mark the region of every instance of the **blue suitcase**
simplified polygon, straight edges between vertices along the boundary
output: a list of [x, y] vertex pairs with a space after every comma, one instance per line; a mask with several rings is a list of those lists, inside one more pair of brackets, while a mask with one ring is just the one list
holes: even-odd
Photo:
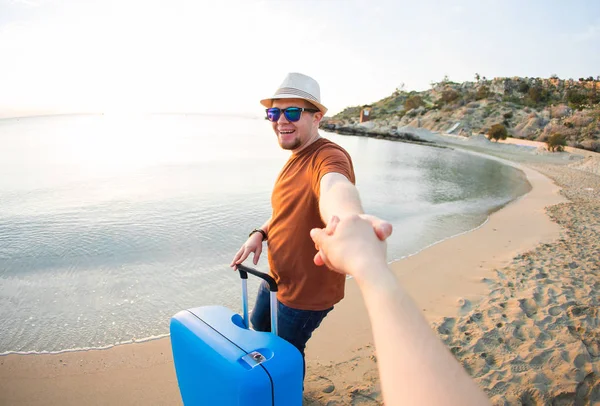
[[[303, 362], [301, 354], [292, 344], [277, 336], [277, 284], [271, 276], [242, 265], [237, 266], [242, 282], [242, 293], [243, 317], [222, 306], [209, 306], [194, 308], [178, 312], [170, 321], [170, 336], [177, 379], [184, 406], [196, 405], [225, 406], [231, 405], [276, 406], [301, 406], [303, 387]], [[269, 282], [271, 305], [271, 333], [249, 330], [247, 285], [248, 272]]]

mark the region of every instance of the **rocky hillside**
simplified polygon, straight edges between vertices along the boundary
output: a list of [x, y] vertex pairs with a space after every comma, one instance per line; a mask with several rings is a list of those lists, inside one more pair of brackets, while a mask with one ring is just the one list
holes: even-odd
[[[384, 137], [397, 136], [396, 129], [407, 126], [426, 129], [437, 132], [450, 133], [467, 137], [486, 133], [493, 124], [503, 124], [511, 137], [545, 142], [552, 135], [558, 133], [565, 135], [569, 146], [600, 152], [600, 79], [563, 80], [556, 77], [548, 79], [515, 77], [459, 83], [452, 82], [447, 79], [433, 84], [430, 90], [419, 92], [406, 92], [398, 89], [390, 96], [370, 105], [350, 107], [332, 117], [326, 117], [321, 123], [321, 128], [346, 133], [367, 133]], [[370, 109], [370, 121], [359, 123], [361, 109]], [[410, 134], [403, 134], [410, 139]]]

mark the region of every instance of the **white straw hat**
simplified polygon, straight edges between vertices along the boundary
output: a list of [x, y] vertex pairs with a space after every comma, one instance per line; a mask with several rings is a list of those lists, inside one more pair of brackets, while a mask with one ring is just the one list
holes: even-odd
[[269, 98], [263, 99], [259, 103], [268, 108], [272, 107], [273, 99], [288, 99], [292, 98], [299, 99], [303, 99], [314, 105], [324, 114], [327, 112], [327, 108], [320, 103], [320, 87], [316, 80], [306, 75], [299, 73], [289, 73], [286, 77], [273, 96]]

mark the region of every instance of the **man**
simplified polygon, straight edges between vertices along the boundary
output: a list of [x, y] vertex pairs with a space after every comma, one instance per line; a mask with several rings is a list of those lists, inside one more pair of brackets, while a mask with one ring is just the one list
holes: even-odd
[[[281, 148], [292, 151], [291, 156], [279, 174], [272, 193], [272, 216], [261, 226], [250, 233], [249, 237], [234, 257], [231, 266], [241, 264], [252, 252], [254, 265], [258, 263], [262, 250], [262, 242], [267, 240], [270, 271], [278, 284], [278, 327], [280, 336], [294, 345], [304, 355], [306, 343], [324, 318], [344, 296], [345, 275], [325, 270], [309, 233], [312, 228], [324, 228], [326, 222], [335, 215], [342, 218], [352, 215], [360, 215], [371, 223], [378, 237], [383, 241], [391, 234], [392, 228], [390, 224], [372, 216], [364, 215], [358, 192], [354, 185], [355, 179], [351, 158], [343, 148], [319, 135], [318, 126], [327, 109], [320, 101], [320, 88], [317, 82], [309, 76], [290, 72], [272, 97], [261, 100]], [[261, 284], [251, 319], [255, 331], [270, 331], [269, 293], [266, 284]], [[317, 254], [316, 263], [312, 261]]]

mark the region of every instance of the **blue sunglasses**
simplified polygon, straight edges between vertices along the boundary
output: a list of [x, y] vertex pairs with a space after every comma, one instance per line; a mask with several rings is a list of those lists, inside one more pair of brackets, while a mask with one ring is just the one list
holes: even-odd
[[281, 115], [282, 111], [287, 120], [291, 122], [296, 122], [300, 120], [302, 112], [305, 111], [315, 113], [320, 111], [318, 109], [314, 109], [294, 107], [289, 107], [285, 109], [276, 108], [272, 108], [266, 109], [267, 119], [272, 122], [277, 122]]

